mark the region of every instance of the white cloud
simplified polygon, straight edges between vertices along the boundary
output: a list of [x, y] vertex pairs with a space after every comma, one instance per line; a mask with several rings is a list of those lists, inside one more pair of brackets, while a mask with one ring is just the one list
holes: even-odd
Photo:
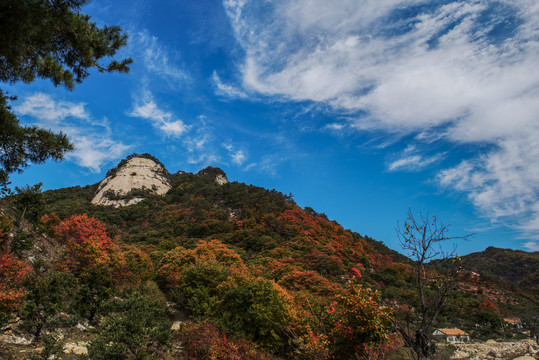
[[247, 154], [245, 150], [241, 149], [237, 149], [234, 145], [230, 144], [223, 144], [223, 148], [225, 148], [229, 153], [231, 159], [233, 163], [239, 166], [243, 165], [247, 159]]
[[73, 135], [72, 140], [75, 145], [75, 151], [71, 154], [69, 156], [75, 159], [78, 165], [91, 169], [92, 171], [99, 172], [102, 165], [118, 159], [122, 158], [131, 147], [120, 142], [116, 142], [106, 137], [96, 134], [90, 135]]
[[222, 96], [233, 99], [236, 98], [246, 98], [247, 94], [243, 91], [236, 87], [223, 83], [215, 70], [212, 75], [212, 79], [216, 88], [216, 94]]
[[56, 132], [60, 131], [64, 132], [75, 146], [75, 150], [68, 154], [68, 159], [73, 159], [80, 166], [88, 168], [96, 172], [100, 171], [101, 166], [122, 157], [130, 147], [119, 141], [114, 140], [106, 119], [99, 121], [92, 119], [91, 115], [86, 111], [84, 103], [74, 103], [54, 100], [50, 95], [42, 93], [36, 93], [25, 98], [14, 110], [20, 116], [28, 116], [34, 119], [37, 125]]
[[330, 123], [325, 126], [325, 128], [333, 131], [337, 131], [337, 132], [341, 131], [346, 128], [346, 124], [340, 123]]
[[179, 137], [187, 131], [188, 127], [180, 120], [175, 118], [172, 113], [161, 110], [156, 104], [153, 98], [149, 92], [145, 92], [143, 98], [134, 106], [133, 110], [127, 114], [128, 116], [142, 118], [151, 121], [152, 125], [164, 133], [165, 135], [173, 137]]
[[526, 248], [530, 251], [535, 252], [539, 251], [539, 242], [535, 241], [525, 242], [524, 247]]
[[199, 164], [203, 166], [214, 166], [222, 160], [217, 149], [219, 142], [215, 138], [214, 131], [212, 127], [208, 125], [207, 120], [205, 116], [199, 116], [196, 122], [192, 125], [192, 129], [187, 136], [182, 139], [182, 145], [187, 151], [187, 160], [189, 164]]
[[461, 191], [467, 192], [470, 199], [475, 205], [496, 220], [508, 220], [530, 236], [539, 238], [539, 168], [538, 164], [539, 154], [539, 126], [529, 128], [517, 136], [507, 137], [498, 141], [494, 149], [477, 158], [462, 161], [458, 166], [441, 171], [438, 178], [442, 185], [449, 186]]
[[15, 107], [16, 112], [20, 115], [27, 115], [39, 119], [43, 123], [50, 126], [57, 126], [68, 117], [80, 119], [89, 119], [89, 114], [86, 112], [84, 103], [75, 103], [60, 101], [54, 101], [50, 95], [42, 93], [36, 93], [26, 98], [25, 98], [23, 102]]
[[419, 154], [408, 154], [415, 149], [406, 148], [403, 156], [389, 163], [387, 167], [389, 171], [400, 171], [404, 170], [409, 171], [417, 171], [421, 170], [431, 164], [440, 161], [444, 154], [436, 154], [432, 156], [426, 157]]
[[153, 127], [157, 129], [173, 140], [180, 139], [177, 144], [181, 145], [186, 152], [187, 162], [190, 164], [199, 164], [203, 166], [213, 165], [214, 166], [221, 160], [219, 153], [216, 149], [220, 144], [215, 139], [212, 128], [207, 125], [206, 117], [200, 116], [196, 121], [189, 125], [187, 125], [170, 111], [166, 111], [159, 107], [149, 91], [144, 90], [141, 98], [135, 100], [132, 110], [127, 113], [128, 116], [141, 118], [150, 121]]
[[[434, 142], [442, 138], [458, 144], [476, 144], [488, 149], [452, 168], [443, 170], [438, 177], [441, 184], [469, 194], [470, 200], [494, 221], [503, 221], [518, 227], [529, 236], [539, 237], [539, 135], [539, 68], [536, 63], [539, 56], [539, 3], [534, 0], [485, 0], [451, 1], [442, 3], [419, 0], [334, 0], [288, 0], [272, 3], [249, 0], [223, 0], [238, 42], [245, 48], [246, 57], [241, 67], [244, 88], [264, 94], [282, 96], [293, 100], [325, 103], [355, 119], [347, 129], [382, 130], [396, 134], [415, 134], [415, 141]], [[423, 167], [433, 157], [407, 153], [387, 166], [390, 171]]]
[[[487, 1], [454, 2], [409, 18], [406, 32], [402, 31], [400, 22], [389, 26], [391, 13], [420, 2], [391, 0], [355, 2], [343, 0], [330, 2], [315, 0], [283, 1], [266, 15], [267, 19], [259, 24], [254, 2], [244, 2], [243, 6], [225, 1], [240, 43], [246, 48], [247, 56], [242, 69], [245, 86], [266, 94], [284, 95], [295, 100], [311, 100], [328, 102], [336, 108], [350, 111], [367, 110], [369, 115], [358, 120], [361, 126], [382, 128], [393, 131], [415, 131], [445, 123], [455, 123], [455, 130], [449, 135], [458, 140], [487, 140], [507, 130], [507, 122], [495, 121], [488, 131], [462, 132], [456, 126], [468, 126], [468, 122], [474, 123], [488, 115], [498, 114], [498, 119], [519, 106], [524, 122], [529, 123], [537, 112], [537, 86], [539, 74], [535, 67], [538, 44], [533, 39], [534, 34], [524, 28], [499, 46], [489, 43], [488, 29], [481, 28], [479, 17], [484, 12], [493, 11]], [[519, 16], [526, 16], [530, 21], [537, 20], [538, 15], [529, 13], [533, 4], [530, 0], [511, 4]], [[386, 35], [392, 32], [399, 32], [392, 36]]]
[[185, 81], [189, 79], [189, 74], [180, 66], [176, 64], [179, 63], [178, 56], [171, 56], [172, 50], [162, 45], [157, 37], [152, 35], [146, 30], [141, 32], [135, 33], [133, 40], [133, 44], [132, 48], [136, 51], [136, 57], [141, 59], [147, 70], [167, 81]]

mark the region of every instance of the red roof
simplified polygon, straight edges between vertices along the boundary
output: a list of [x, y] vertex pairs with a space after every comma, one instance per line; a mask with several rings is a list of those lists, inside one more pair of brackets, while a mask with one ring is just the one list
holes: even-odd
[[446, 335], [470, 335], [462, 330], [458, 329], [454, 328], [456, 329], [436, 329], [438, 330]]

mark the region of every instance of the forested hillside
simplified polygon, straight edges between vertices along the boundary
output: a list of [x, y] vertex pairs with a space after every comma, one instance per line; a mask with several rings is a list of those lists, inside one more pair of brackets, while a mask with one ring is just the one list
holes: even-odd
[[488, 278], [492, 280], [501, 279], [517, 286], [521, 289], [539, 296], [539, 252], [532, 253], [518, 250], [504, 249], [489, 247], [483, 251], [466, 255], [462, 257], [462, 265], [466, 270], [477, 272], [482, 278]]
[[[348, 230], [312, 209], [297, 207], [291, 195], [237, 182], [216, 182], [216, 176], [226, 177], [221, 169], [207, 168], [196, 174], [180, 172], [168, 176], [172, 187], [164, 197], [142, 192], [146, 199], [134, 205], [119, 207], [91, 205], [99, 184], [33, 193], [29, 201], [39, 205], [41, 216], [22, 214], [23, 193], [4, 200], [2, 206], [3, 269], [0, 308], [4, 329], [34, 335], [34, 344], [61, 344], [71, 337], [85, 339], [90, 359], [132, 358], [247, 359], [294, 358], [303, 359], [349, 359], [351, 355], [370, 359], [403, 358], [402, 343], [392, 327], [396, 318], [415, 318], [413, 308], [419, 306], [412, 261], [370, 238]], [[503, 329], [502, 316], [526, 316], [537, 310], [537, 298], [509, 288], [491, 286], [462, 272], [460, 290], [449, 298], [435, 325], [442, 327], [462, 327], [477, 337], [514, 336]], [[79, 335], [77, 323], [94, 330]], [[172, 321], [186, 316], [188, 320], [180, 325], [171, 326]], [[436, 296], [436, 287], [429, 285], [427, 296]], [[3, 353], [13, 355], [15, 349], [8, 347]]]

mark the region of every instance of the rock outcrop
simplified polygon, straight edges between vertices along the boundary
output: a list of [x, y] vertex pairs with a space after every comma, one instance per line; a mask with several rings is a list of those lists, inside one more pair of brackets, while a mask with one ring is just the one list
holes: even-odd
[[[95, 205], [101, 205], [118, 207], [135, 204], [145, 199], [149, 194], [158, 195], [165, 195], [171, 188], [171, 184], [177, 176], [187, 173], [179, 170], [175, 175], [171, 175], [159, 160], [149, 154], [133, 154], [123, 160], [114, 168], [108, 171], [106, 177], [98, 186], [98, 190], [91, 203]], [[214, 181], [221, 186], [228, 183], [227, 175], [222, 169], [214, 167], [208, 167], [199, 171], [196, 175]]]
[[171, 187], [168, 177], [168, 171], [158, 160], [147, 154], [141, 155], [134, 154], [124, 160], [115, 168], [109, 171], [105, 179], [99, 184], [98, 191], [91, 203], [95, 205], [102, 205], [118, 207], [131, 205], [140, 202], [149, 194], [164, 195]]
[[204, 169], [200, 170], [196, 175], [212, 178], [220, 185], [223, 185], [229, 182], [228, 181], [226, 174], [222, 169], [215, 167], [213, 167], [209, 166]]
[[451, 359], [474, 360], [507, 360], [505, 359], [523, 360], [534, 359], [534, 356], [539, 354], [538, 352], [537, 345], [532, 339], [527, 339], [523, 340], [510, 342], [498, 342], [491, 340], [484, 343], [479, 343], [459, 344], [455, 345], [456, 349], [455, 353], [451, 357]]

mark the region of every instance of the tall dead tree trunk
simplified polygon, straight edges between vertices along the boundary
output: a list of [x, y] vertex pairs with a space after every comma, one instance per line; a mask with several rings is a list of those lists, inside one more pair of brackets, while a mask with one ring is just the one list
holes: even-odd
[[[444, 224], [434, 216], [419, 214], [415, 216], [410, 208], [402, 229], [398, 224], [396, 231], [403, 250], [413, 262], [416, 282], [416, 290], [419, 301], [418, 312], [414, 317], [395, 321], [395, 328], [402, 338], [406, 346], [414, 352], [417, 360], [432, 359], [436, 350], [436, 346], [432, 336], [433, 328], [436, 318], [445, 305], [448, 298], [457, 285], [458, 257], [454, 256], [454, 251], [450, 253], [444, 252], [440, 245], [444, 241], [469, 238], [472, 234], [455, 237], [447, 236], [448, 226]], [[426, 264], [434, 258], [445, 259], [451, 259], [452, 271], [442, 276], [436, 272], [426, 268]]]

